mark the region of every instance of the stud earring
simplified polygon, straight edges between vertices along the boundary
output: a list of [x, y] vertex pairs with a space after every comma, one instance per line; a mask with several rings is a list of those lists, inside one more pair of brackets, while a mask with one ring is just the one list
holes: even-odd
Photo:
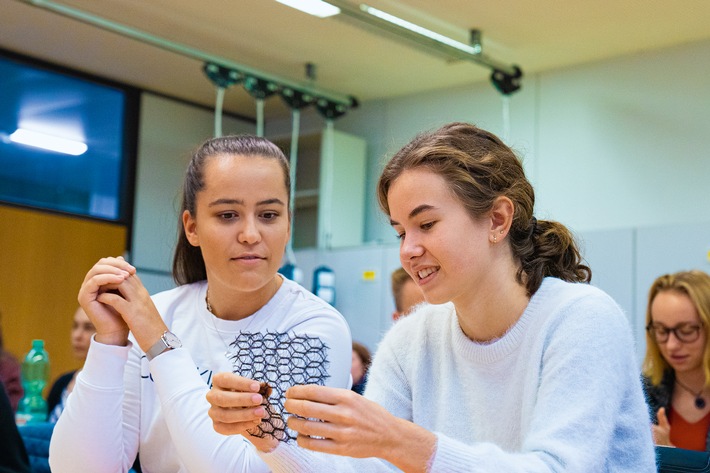
[[494, 244], [497, 243], [497, 235], [494, 234], [493, 237], [493, 242]]

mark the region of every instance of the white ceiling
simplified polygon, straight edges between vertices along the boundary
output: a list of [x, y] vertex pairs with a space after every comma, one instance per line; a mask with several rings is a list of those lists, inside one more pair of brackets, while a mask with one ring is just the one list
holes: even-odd
[[[305, 65], [308, 61], [317, 65], [314, 87], [356, 97], [361, 101], [407, 94], [483, 81], [491, 74], [487, 68], [469, 61], [450, 62], [335, 17], [319, 19], [270, 0], [58, 0], [57, 4], [68, 6], [190, 48], [296, 82], [307, 84]], [[476, 28], [482, 31], [484, 53], [499, 62], [518, 65], [528, 74], [710, 38], [710, 0], [686, 0], [679, 2], [652, 0], [477, 0], [367, 0], [369, 4], [466, 43], [469, 29]], [[21, 0], [0, 0], [0, 47], [121, 82], [210, 106], [214, 104], [214, 87], [202, 71], [202, 62], [62, 15]], [[226, 93], [225, 110], [251, 117], [255, 115], [254, 100], [238, 85]], [[278, 97], [266, 101], [266, 117], [284, 114], [287, 110]]]

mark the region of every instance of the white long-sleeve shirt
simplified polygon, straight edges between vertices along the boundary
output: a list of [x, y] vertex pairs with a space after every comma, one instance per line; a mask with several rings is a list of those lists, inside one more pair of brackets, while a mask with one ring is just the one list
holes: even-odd
[[[269, 471], [250, 443], [241, 436], [224, 436], [215, 432], [207, 412], [210, 406], [205, 397], [214, 372], [233, 371], [270, 384], [275, 389], [270, 398], [273, 404], [283, 403], [283, 392], [291, 385], [311, 382], [330, 386], [348, 388], [350, 384], [351, 336], [345, 319], [333, 308], [294, 282], [285, 279], [275, 296], [256, 313], [239, 321], [229, 321], [216, 318], [207, 311], [205, 303], [206, 282], [186, 285], [155, 295], [154, 302], [169, 329], [181, 339], [183, 348], [166, 352], [149, 362], [136, 343], [132, 342], [126, 347], [105, 345], [92, 341], [86, 362], [53, 433], [50, 448], [50, 465], [54, 473], [99, 472], [125, 472], [130, 468], [138, 450], [143, 472], [234, 472], [257, 473]], [[311, 362], [309, 372], [295, 368], [305, 363], [287, 364], [294, 360]], [[279, 366], [290, 366], [289, 370], [273, 370]], [[224, 354], [228, 351], [233, 358], [230, 362]]]
[[[429, 472], [512, 473], [598, 473], [602, 472], [649, 473], [656, 471], [648, 410], [644, 400], [628, 322], [617, 304], [603, 292], [589, 285], [569, 283], [546, 277], [519, 320], [501, 338], [486, 344], [473, 342], [461, 331], [453, 305], [424, 306], [394, 325], [379, 347], [370, 372], [365, 396], [383, 406], [394, 415], [411, 421], [436, 433], [438, 441]], [[275, 472], [371, 472], [390, 471], [391, 465], [379, 459], [355, 459], [311, 452], [290, 443], [280, 445], [270, 454], [260, 454]]]

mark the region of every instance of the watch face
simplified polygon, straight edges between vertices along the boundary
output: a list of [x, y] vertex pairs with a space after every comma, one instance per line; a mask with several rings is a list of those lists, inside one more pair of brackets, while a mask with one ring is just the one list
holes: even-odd
[[180, 340], [176, 335], [169, 331], [164, 334], [164, 338], [167, 346], [173, 348], [178, 348], [182, 346], [182, 344]]

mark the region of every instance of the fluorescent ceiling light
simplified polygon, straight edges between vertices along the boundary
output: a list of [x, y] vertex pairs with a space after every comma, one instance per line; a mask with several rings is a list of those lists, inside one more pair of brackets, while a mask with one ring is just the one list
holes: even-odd
[[452, 47], [473, 55], [481, 53], [481, 45], [468, 45], [420, 26], [365, 4], [361, 4], [359, 9], [371, 15], [393, 24]]
[[322, 18], [340, 14], [340, 9], [337, 7], [320, 0], [275, 0], [278, 2], [309, 14]]
[[17, 143], [52, 151], [77, 156], [86, 152], [88, 148], [85, 143], [78, 141], [54, 136], [21, 128], [18, 128], [15, 132], [10, 135], [10, 140]]

